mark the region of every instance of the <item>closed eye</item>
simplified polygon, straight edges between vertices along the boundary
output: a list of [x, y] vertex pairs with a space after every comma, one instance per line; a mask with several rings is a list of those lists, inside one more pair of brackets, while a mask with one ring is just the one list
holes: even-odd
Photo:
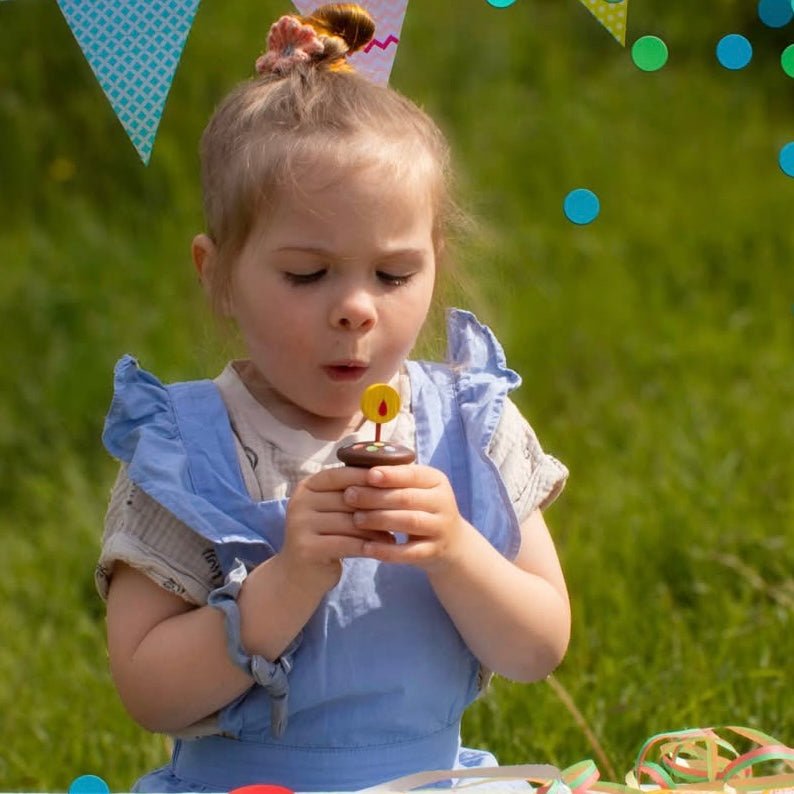
[[305, 285], [313, 283], [320, 280], [324, 276], [327, 271], [324, 268], [310, 273], [298, 273], [284, 272], [285, 279], [289, 282], [296, 285]]
[[402, 286], [408, 283], [408, 281], [412, 278], [413, 274], [393, 274], [383, 271], [377, 271], [376, 275], [383, 283], [393, 287]]

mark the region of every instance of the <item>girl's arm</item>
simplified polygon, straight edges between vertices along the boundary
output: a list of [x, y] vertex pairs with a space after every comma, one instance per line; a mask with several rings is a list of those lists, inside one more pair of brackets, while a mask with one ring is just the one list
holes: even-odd
[[367, 487], [353, 486], [346, 490], [345, 499], [355, 510], [354, 525], [371, 530], [402, 532], [409, 536], [408, 543], [371, 542], [363, 544], [366, 556], [393, 563], [413, 564], [424, 569], [434, 590], [473, 653], [486, 667], [508, 678], [527, 682], [545, 677], [561, 662], [567, 648], [570, 632], [570, 608], [565, 583], [554, 545], [539, 509], [533, 512], [521, 527], [521, 547], [514, 562], [505, 558], [459, 513], [452, 488], [442, 472], [429, 466], [412, 465], [374, 468], [368, 472]]
[[[227, 651], [224, 614], [211, 606], [195, 607], [159, 586], [142, 573], [119, 562], [115, 567], [107, 601], [107, 633], [111, 674], [123, 704], [133, 719], [150, 731], [174, 733], [219, 710], [249, 688], [254, 680], [232, 662]], [[244, 635], [253, 634], [267, 639], [256, 651], [272, 660], [278, 657], [300, 630], [316, 607], [323, 593], [313, 596], [306, 591], [294, 593], [281, 574], [278, 558], [274, 557], [258, 567], [245, 582], [238, 601]], [[268, 608], [278, 602], [279, 609]]]
[[[112, 676], [123, 703], [133, 718], [148, 730], [174, 734], [224, 707], [253, 684], [253, 680], [233, 663], [228, 654], [224, 613], [210, 606], [196, 607], [167, 591], [130, 566], [116, 564], [108, 595], [107, 612], [108, 646]], [[352, 509], [343, 502], [342, 489], [365, 480], [364, 469], [339, 468], [323, 471], [299, 484], [288, 505], [284, 544], [280, 552], [255, 568], [244, 581], [238, 599], [243, 649], [274, 661], [290, 644], [314, 612], [323, 596], [341, 576], [341, 557], [361, 555], [363, 543], [381, 535], [353, 527]]]
[[469, 525], [459, 549], [456, 562], [428, 572], [429, 579], [437, 595], [475, 656], [488, 668], [506, 677], [520, 681], [532, 681], [542, 679], [554, 670], [564, 657], [570, 637], [571, 616], [567, 589], [554, 545], [540, 510], [534, 510], [521, 527], [522, 544], [516, 559], [512, 562], [503, 557], [483, 536]]

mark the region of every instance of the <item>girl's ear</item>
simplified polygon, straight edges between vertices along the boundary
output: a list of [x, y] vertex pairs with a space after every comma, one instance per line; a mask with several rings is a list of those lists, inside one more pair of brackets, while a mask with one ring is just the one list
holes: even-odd
[[215, 244], [207, 234], [202, 233], [194, 236], [191, 246], [191, 252], [192, 260], [200, 281], [205, 290], [207, 290], [212, 279], [212, 270], [216, 253]]
[[226, 297], [219, 303], [213, 290], [218, 288], [214, 270], [218, 266], [217, 257], [217, 249], [212, 239], [205, 232], [194, 236], [191, 246], [191, 256], [202, 287], [210, 303], [215, 309], [225, 315], [230, 313], [229, 301]]

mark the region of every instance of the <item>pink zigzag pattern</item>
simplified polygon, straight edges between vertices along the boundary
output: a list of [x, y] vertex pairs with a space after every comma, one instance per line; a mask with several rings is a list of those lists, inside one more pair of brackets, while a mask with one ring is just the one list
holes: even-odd
[[367, 44], [363, 51], [365, 53], [369, 53], [370, 49], [374, 46], [378, 46], [382, 50], [386, 50], [389, 45], [393, 43], [396, 45], [399, 45], [399, 39], [392, 35], [389, 35], [385, 42], [381, 42], [381, 41], [377, 39], [373, 39], [369, 44]]
[[[399, 38], [409, 0], [358, 0], [372, 15], [376, 23], [376, 35], [372, 42], [365, 48], [350, 57], [351, 65], [364, 76], [378, 83], [387, 85], [399, 43]], [[319, 0], [292, 0], [301, 14], [309, 14], [319, 4]]]

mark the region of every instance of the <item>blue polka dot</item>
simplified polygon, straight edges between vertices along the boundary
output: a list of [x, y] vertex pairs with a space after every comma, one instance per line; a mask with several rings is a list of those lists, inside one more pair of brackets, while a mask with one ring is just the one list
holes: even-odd
[[748, 65], [752, 58], [753, 52], [752, 45], [746, 37], [738, 34], [730, 34], [725, 36], [718, 42], [716, 50], [717, 59], [721, 65], [727, 69], [734, 70], [742, 69]]
[[107, 783], [101, 778], [94, 775], [88, 774], [80, 776], [73, 780], [68, 789], [69, 794], [109, 794], [110, 789]]
[[486, 0], [490, 5], [496, 8], [505, 8], [511, 6], [516, 0]]
[[563, 207], [566, 217], [573, 223], [580, 225], [585, 225], [590, 223], [596, 219], [600, 212], [600, 202], [596, 194], [587, 189], [580, 188], [572, 191], [566, 196]]
[[759, 0], [758, 7], [758, 15], [761, 21], [769, 27], [777, 28], [782, 27], [788, 24], [794, 16], [794, 9], [791, 0]]
[[789, 142], [780, 150], [779, 157], [779, 165], [784, 174], [791, 177], [794, 177], [794, 142]]

